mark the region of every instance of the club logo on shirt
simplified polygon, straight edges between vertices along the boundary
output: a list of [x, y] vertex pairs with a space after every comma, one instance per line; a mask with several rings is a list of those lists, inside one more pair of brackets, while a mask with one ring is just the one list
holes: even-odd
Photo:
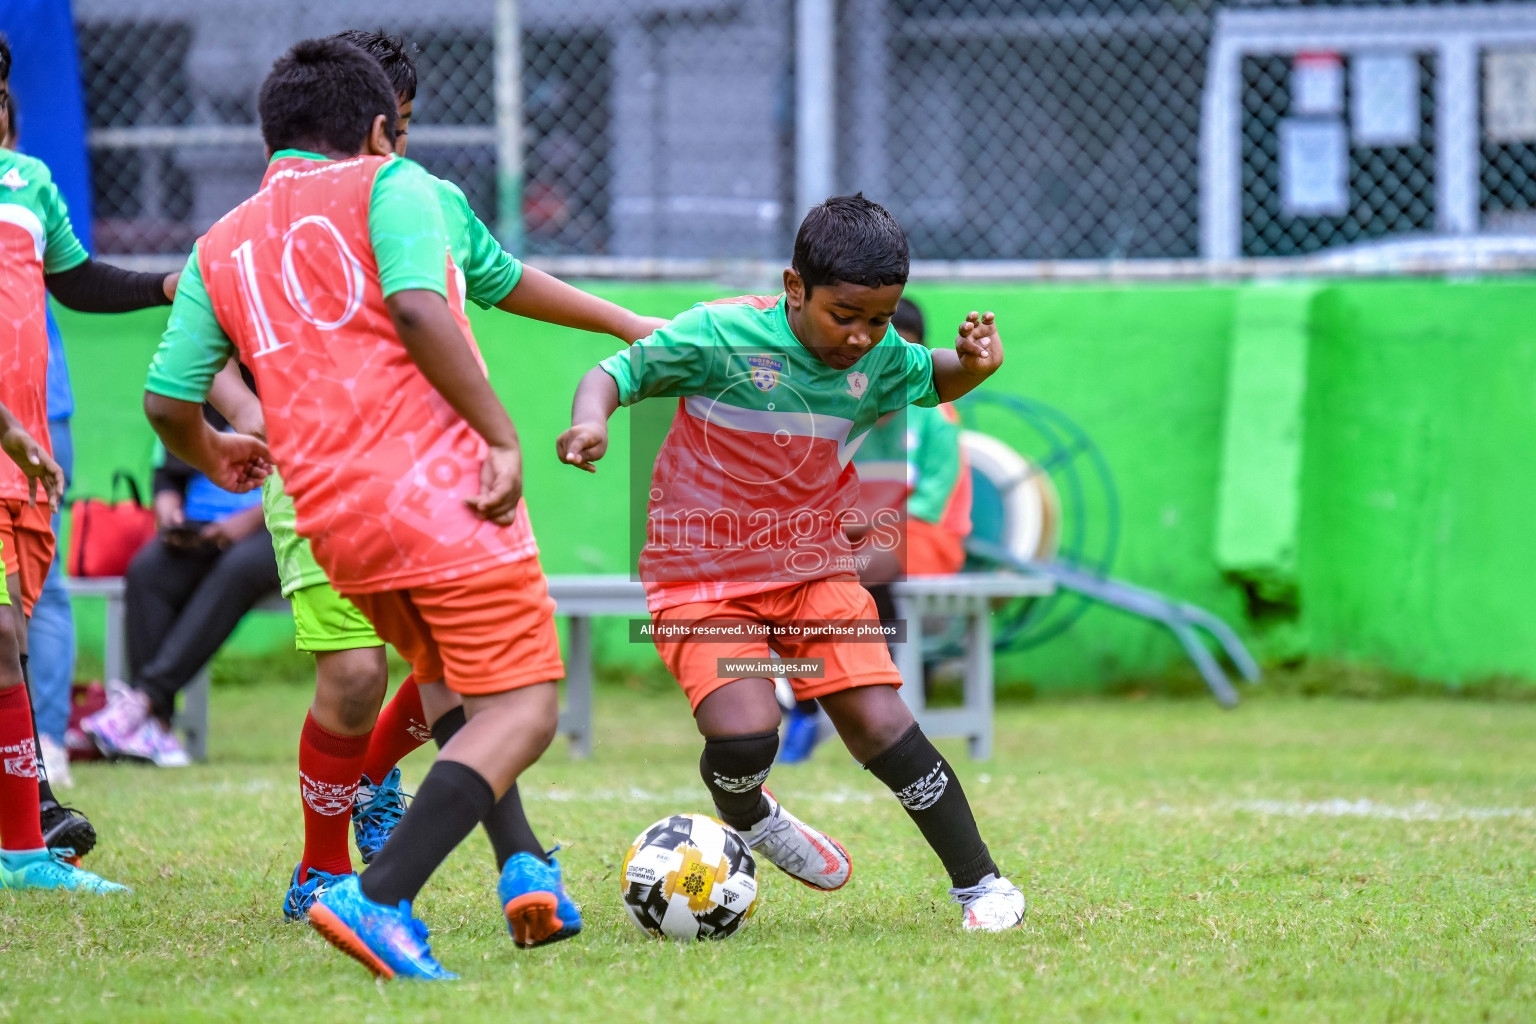
[[16, 168], [12, 167], [2, 176], [0, 176], [0, 185], [8, 188], [14, 192], [26, 188], [29, 183], [26, 179], [23, 179]]
[[781, 360], [766, 356], [748, 356], [747, 361], [752, 366], [751, 379], [753, 384], [761, 391], [766, 392], [771, 390], [777, 385], [780, 374], [783, 370], [783, 364]]
[[848, 386], [845, 393], [856, 399], [860, 399], [866, 391], [869, 383], [868, 378], [863, 372], [853, 371], [848, 374], [846, 380]]

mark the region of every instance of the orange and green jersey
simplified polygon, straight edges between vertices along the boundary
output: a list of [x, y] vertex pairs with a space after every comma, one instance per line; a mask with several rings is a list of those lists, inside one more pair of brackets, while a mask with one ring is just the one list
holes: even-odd
[[893, 329], [850, 369], [834, 369], [799, 343], [789, 326], [783, 297], [752, 296], [697, 305], [652, 335], [599, 364], [616, 381], [623, 406], [656, 396], [681, 399], [654, 466], [648, 498], [647, 535], [638, 566], [652, 612], [686, 603], [723, 600], [821, 579], [856, 579], [858, 562], [842, 528], [858, 497], [858, 478], [850, 459], [879, 416], [913, 404], [936, 405], [930, 352], [902, 341]]
[[[47, 362], [48, 358], [47, 301], [43, 275], [67, 271], [88, 259], [86, 251], [73, 233], [64, 201], [46, 165], [32, 157], [0, 149], [0, 402], [11, 410], [23, 427], [51, 452], [47, 424]], [[0, 498], [27, 498], [29, 491], [25, 475], [9, 460], [0, 458]]]
[[912, 407], [907, 414], [876, 425], [854, 460], [864, 489], [904, 494], [906, 515], [936, 525], [962, 538], [971, 533], [972, 487], [968, 460], [961, 442], [961, 420], [952, 404], [945, 403], [934, 407]]
[[255, 376], [272, 450], [295, 510], [297, 532], [311, 541], [315, 558], [339, 591], [365, 593], [427, 585], [476, 573], [538, 553], [522, 504], [512, 525], [502, 527], [476, 516], [463, 502], [477, 493], [486, 444], [421, 374], [394, 330], [384, 298], [399, 291], [424, 288], [445, 296], [462, 332], [479, 358], [464, 309], [465, 282], [452, 254], [439, 196], [425, 170], [402, 158], [359, 157], [337, 162], [292, 150], [275, 154], [259, 190], [200, 238], [181, 281], [172, 317], [145, 384], [150, 391], [186, 401], [202, 401], [217, 370], [235, 352]]
[[[462, 293], [482, 308], [490, 308], [509, 294], [521, 279], [522, 263], [505, 251], [486, 225], [474, 214], [462, 190], [449, 181], [428, 175], [439, 198], [454, 264], [463, 275]], [[296, 512], [279, 474], [274, 473], [263, 483], [263, 516], [272, 538], [284, 598], [301, 589], [329, 583], [328, 577], [314, 557], [308, 540], [296, 531]]]

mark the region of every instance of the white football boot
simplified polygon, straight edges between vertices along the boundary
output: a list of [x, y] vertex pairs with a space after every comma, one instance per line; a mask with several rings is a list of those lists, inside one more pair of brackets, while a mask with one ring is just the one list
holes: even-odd
[[962, 926], [965, 931], [999, 932], [1021, 927], [1027, 904], [1023, 892], [1009, 880], [993, 875], [989, 875], [974, 887], [949, 889], [952, 900], [963, 907]]
[[815, 889], [829, 891], [841, 888], [851, 876], [851, 860], [842, 846], [825, 834], [807, 825], [785, 809], [765, 790], [764, 795], [770, 805], [770, 814], [750, 829], [737, 830], [753, 851], [795, 879]]

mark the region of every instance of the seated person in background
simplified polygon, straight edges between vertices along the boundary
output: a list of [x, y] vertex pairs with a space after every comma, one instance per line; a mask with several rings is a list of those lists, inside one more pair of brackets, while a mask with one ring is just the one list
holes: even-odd
[[[960, 416], [951, 403], [930, 407], [910, 406], [881, 420], [868, 434], [853, 458], [860, 477], [862, 523], [868, 524], [878, 510], [906, 508], [901, 523], [903, 542], [897, 551], [882, 551], [865, 544], [857, 550], [871, 559], [860, 572], [861, 580], [874, 598], [881, 620], [888, 624], [898, 619], [889, 583], [905, 576], [945, 575], [960, 572], [965, 560], [964, 539], [971, 531], [972, 487], [969, 462], [961, 442]], [[788, 714], [779, 760], [785, 763], [802, 762], [831, 730], [814, 700], [800, 701]], [[891, 322], [903, 341], [925, 346], [925, 321], [919, 308], [910, 300], [902, 297]], [[847, 530], [855, 543], [868, 532], [868, 525]], [[918, 624], [910, 624], [909, 642], [918, 642]]]
[[[159, 533], [136, 554], [126, 574], [126, 621], [130, 682], [109, 681], [107, 706], [81, 723], [105, 755], [147, 761], [162, 767], [186, 766], [190, 759], [170, 728], [176, 697], [232, 633], [243, 616], [262, 599], [279, 591], [279, 578], [272, 542], [263, 520], [260, 489], [239, 495], [225, 491], [182, 461], [167, 453], [154, 478], [154, 505]], [[204, 417], [220, 432], [228, 426], [212, 406], [204, 406]]]

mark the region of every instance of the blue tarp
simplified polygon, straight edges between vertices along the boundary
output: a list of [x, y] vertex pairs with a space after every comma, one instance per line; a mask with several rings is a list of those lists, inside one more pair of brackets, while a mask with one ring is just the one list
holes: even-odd
[[18, 105], [21, 132], [20, 149], [47, 164], [68, 205], [74, 230], [89, 251], [92, 226], [90, 180], [85, 134], [86, 126], [75, 30], [68, 0], [0, 0], [0, 29], [9, 37], [14, 61], [9, 85]]

